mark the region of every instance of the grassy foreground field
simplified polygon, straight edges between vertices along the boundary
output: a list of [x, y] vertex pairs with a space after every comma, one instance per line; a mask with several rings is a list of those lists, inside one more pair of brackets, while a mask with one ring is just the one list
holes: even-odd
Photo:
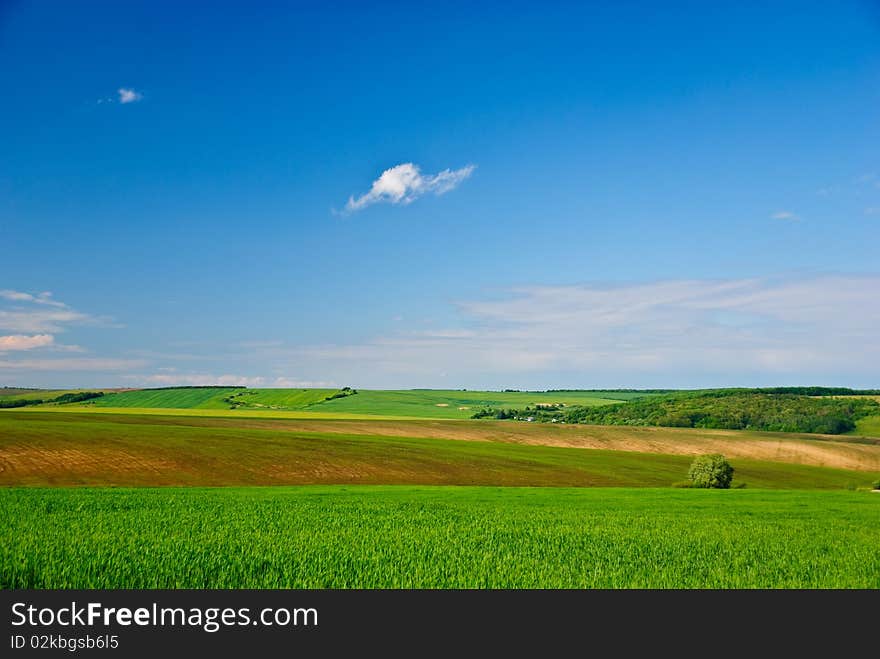
[[0, 588], [772, 588], [880, 588], [880, 554], [877, 550], [880, 495], [861, 492], [804, 492], [522, 488], [306, 487], [302, 488], [144, 489], [0, 489], [0, 534]]
[[[667, 487], [685, 478], [693, 453], [721, 445], [740, 449], [734, 482], [762, 488], [831, 489], [866, 487], [880, 475], [880, 446], [871, 443], [738, 437], [737, 433], [705, 438], [692, 431], [659, 435], [652, 429], [593, 428], [556, 429], [529, 424], [471, 421], [350, 422], [261, 420], [121, 414], [99, 414], [23, 411], [0, 412], [0, 485], [227, 486], [256, 485], [356, 484]], [[794, 463], [765, 457], [804, 458], [819, 456], [824, 462], [848, 464], [850, 469]], [[577, 440], [590, 441], [590, 433], [605, 441], [577, 449]], [[671, 454], [677, 441], [687, 445], [685, 454]], [[556, 440], [572, 444], [541, 445]], [[527, 435], [504, 435], [522, 429]]]

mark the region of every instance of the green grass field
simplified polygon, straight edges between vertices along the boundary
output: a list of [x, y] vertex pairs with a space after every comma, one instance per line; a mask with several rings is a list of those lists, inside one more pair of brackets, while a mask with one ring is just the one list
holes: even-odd
[[[180, 389], [111, 393], [91, 404], [0, 409], [0, 588], [880, 588], [880, 495], [864, 491], [880, 474], [880, 444], [874, 439], [741, 431], [544, 424], [462, 419], [478, 406], [519, 406], [541, 402], [594, 405], [611, 403], [594, 392], [550, 394], [438, 391], [371, 391], [327, 401], [337, 390]], [[671, 488], [685, 478], [694, 453], [725, 452], [735, 468], [734, 484], [748, 487], [723, 492]], [[242, 402], [231, 411], [226, 396]]]
[[[16, 400], [48, 400], [66, 394], [72, 394], [87, 390], [75, 389], [51, 390], [30, 390], [26, 391], [18, 390], [9, 390], [16, 393], [6, 393], [0, 388], [0, 400], [5, 400], [9, 401]], [[92, 391], [101, 391], [99, 390], [89, 390]]]
[[856, 422], [856, 429], [848, 434], [854, 435], [872, 437], [880, 437], [880, 416], [872, 416], [861, 419]]
[[561, 403], [568, 405], [603, 405], [623, 400], [610, 397], [615, 394], [596, 392], [533, 393], [527, 392], [491, 392], [440, 390], [381, 391], [361, 390], [357, 395], [328, 401], [314, 408], [323, 412], [342, 412], [366, 414], [379, 414], [414, 417], [453, 418], [469, 418], [482, 407], [521, 407], [527, 405]]
[[329, 397], [339, 393], [339, 389], [246, 389], [235, 396], [234, 400], [243, 407], [293, 410], [301, 410], [323, 402]]
[[395, 417], [467, 419], [482, 407], [523, 407], [527, 405], [561, 403], [568, 405], [604, 405], [640, 395], [627, 392], [494, 392], [443, 390], [410, 390], [396, 391], [360, 390], [357, 394], [330, 400], [326, 399], [341, 390], [333, 389], [218, 389], [180, 388], [155, 390], [135, 390], [109, 394], [88, 403], [88, 407], [154, 409], [230, 409], [230, 404], [224, 400], [232, 395], [240, 411], [295, 411], [336, 415], [372, 415]]
[[[327, 432], [240, 425], [221, 420], [181, 419], [173, 417], [22, 411], [0, 412], [0, 486], [87, 485], [142, 486], [208, 485], [217, 486], [319, 484], [429, 484], [535, 486], [585, 486], [664, 487], [685, 479], [692, 456], [613, 450], [587, 449], [499, 442], [362, 434], [371, 424], [362, 423], [358, 434], [338, 430]], [[880, 473], [753, 459], [735, 459], [735, 484], [745, 482], [752, 488], [833, 489], [867, 487]], [[855, 449], [878, 453], [880, 447], [858, 445]], [[407, 427], [417, 434], [425, 422], [413, 422]], [[447, 422], [464, 423], [479, 427], [481, 422]]]
[[0, 533], [0, 588], [765, 588], [880, 588], [880, 554], [877, 550], [880, 496], [862, 492], [728, 491], [524, 488], [307, 487], [303, 488], [187, 489], [0, 489]]
[[223, 402], [223, 398], [240, 391], [233, 388], [181, 388], [179, 389], [135, 390], [108, 394], [101, 398], [89, 402], [90, 406], [129, 408], [149, 408], [160, 409], [167, 408], [190, 409], [228, 409], [229, 405]]

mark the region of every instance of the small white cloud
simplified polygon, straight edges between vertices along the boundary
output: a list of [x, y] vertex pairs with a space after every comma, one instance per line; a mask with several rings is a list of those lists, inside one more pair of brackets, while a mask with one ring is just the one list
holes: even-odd
[[783, 211], [774, 212], [771, 216], [772, 219], [778, 220], [799, 221], [800, 217], [791, 211]]
[[407, 204], [430, 191], [439, 196], [452, 190], [469, 177], [475, 168], [475, 165], [469, 165], [457, 170], [446, 169], [434, 175], [422, 175], [419, 166], [412, 163], [403, 163], [386, 170], [373, 182], [370, 191], [357, 198], [350, 197], [344, 209], [348, 212], [354, 212], [376, 203]]
[[118, 99], [120, 104], [126, 104], [139, 101], [144, 97], [141, 93], [129, 88], [118, 88]]
[[864, 213], [867, 215], [880, 215], [880, 207], [869, 207], [864, 209]]
[[54, 342], [54, 337], [49, 334], [39, 334], [30, 336], [26, 335], [12, 335], [0, 336], [0, 352], [30, 350], [35, 348], [51, 346]]

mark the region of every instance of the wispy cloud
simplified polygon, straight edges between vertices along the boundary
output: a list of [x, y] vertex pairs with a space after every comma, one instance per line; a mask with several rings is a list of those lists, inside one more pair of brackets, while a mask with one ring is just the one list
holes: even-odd
[[176, 373], [174, 367], [156, 369], [165, 372], [153, 374], [132, 374], [124, 376], [125, 380], [139, 385], [160, 386], [234, 386], [292, 388], [331, 388], [338, 386], [329, 381], [319, 381], [282, 377], [249, 376], [228, 374], [218, 375], [203, 373]]
[[50, 346], [54, 343], [54, 337], [49, 334], [39, 334], [30, 336], [26, 335], [12, 335], [0, 336], [0, 353], [8, 351], [21, 351]]
[[12, 303], [0, 308], [0, 330], [33, 334], [62, 332], [67, 325], [108, 323], [108, 319], [100, 318], [74, 310], [64, 303], [53, 298], [51, 291], [34, 294], [4, 288], [0, 293], [0, 300]]
[[120, 104], [127, 104], [139, 101], [143, 98], [143, 95], [139, 92], [131, 88], [122, 87], [117, 90], [118, 96], [118, 100]]
[[59, 332], [64, 330], [65, 325], [86, 323], [94, 319], [90, 316], [73, 310], [52, 310], [37, 309], [33, 310], [0, 310], [0, 329], [15, 332], [35, 333], [50, 332]]
[[[0, 292], [0, 330], [12, 333], [0, 335], [0, 369], [22, 371], [86, 371], [105, 367], [110, 370], [135, 367], [140, 361], [87, 358], [53, 358], [37, 359], [31, 358], [31, 353], [80, 353], [85, 351], [81, 346], [59, 343], [54, 335], [77, 325], [107, 325], [107, 320], [74, 310], [64, 303], [54, 299], [50, 292], [31, 293], [3, 288]], [[22, 353], [28, 353], [26, 358]]]
[[880, 207], [868, 207], [864, 209], [864, 214], [869, 215], [880, 215]]
[[876, 327], [880, 325], [880, 276], [828, 276], [808, 278], [660, 281], [609, 286], [593, 285], [518, 288], [504, 299], [459, 302], [462, 325], [431, 332], [400, 332], [359, 344], [303, 347], [288, 357], [307, 373], [316, 370], [356, 382], [375, 381], [429, 387], [443, 372], [459, 383], [521, 381], [530, 376], [535, 386], [553, 386], [547, 374], [561, 374], [602, 387], [615, 382], [644, 382], [650, 377], [682, 385], [682, 380], [702, 377], [718, 384], [751, 377], [784, 378], [801, 382], [815, 378], [873, 378], [880, 369], [880, 344], [876, 340]]
[[373, 183], [369, 191], [358, 197], [350, 197], [345, 207], [346, 212], [354, 212], [376, 203], [407, 204], [429, 192], [440, 195], [452, 190], [471, 175], [476, 165], [469, 165], [456, 170], [447, 169], [433, 175], [423, 175], [418, 165], [411, 163], [403, 163], [386, 170]]
[[782, 210], [776, 212], [771, 215], [771, 219], [780, 220], [795, 221], [799, 221], [801, 218], [796, 214], [790, 211]]
[[138, 360], [81, 357], [83, 358], [64, 358], [28, 359], [11, 361], [7, 360], [0, 360], [0, 369], [15, 371], [70, 372], [117, 371], [136, 369], [144, 366], [145, 362]]
[[0, 298], [17, 302], [28, 302], [61, 308], [67, 308], [67, 305], [59, 301], [53, 300], [51, 292], [42, 292], [35, 295], [23, 292], [8, 289], [0, 290]]

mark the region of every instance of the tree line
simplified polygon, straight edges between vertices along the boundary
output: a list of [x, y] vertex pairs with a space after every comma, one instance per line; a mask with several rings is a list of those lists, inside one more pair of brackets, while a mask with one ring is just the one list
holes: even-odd
[[503, 409], [485, 408], [474, 414], [473, 418], [494, 418], [582, 424], [649, 426], [772, 431], [835, 434], [841, 434], [855, 429], [857, 420], [867, 416], [880, 415], [880, 403], [870, 398], [826, 398], [812, 397], [818, 394], [768, 393], [763, 390], [718, 390], [704, 393], [687, 393], [642, 398], [602, 406], [528, 407], [521, 409]]

